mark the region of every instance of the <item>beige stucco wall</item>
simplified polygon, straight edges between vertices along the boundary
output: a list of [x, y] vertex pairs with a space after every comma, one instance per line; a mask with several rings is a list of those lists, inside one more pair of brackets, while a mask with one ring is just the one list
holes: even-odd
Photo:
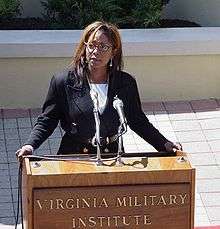
[[199, 99], [215, 97], [220, 98], [220, 89], [219, 91], [220, 79], [219, 75], [220, 69], [220, 55], [205, 55], [203, 56], [166, 56], [142, 57], [128, 58], [126, 62], [127, 68], [136, 75], [142, 100], [144, 101], [177, 100]]
[[218, 0], [170, 0], [170, 2], [165, 8], [163, 12], [163, 17], [166, 18], [174, 18], [183, 19], [191, 21], [198, 23], [203, 26], [220, 26], [220, 1]]
[[[220, 55], [199, 55], [195, 56], [167, 56], [125, 57], [125, 70], [133, 74], [137, 79], [142, 101], [178, 100], [210, 98], [211, 97], [220, 98], [220, 89], [219, 91], [220, 79], [219, 75], [220, 69]], [[62, 70], [68, 63], [70, 59], [66, 58], [2, 58], [0, 61], [0, 77], [1, 81], [0, 86], [0, 107], [19, 108], [40, 107], [45, 97], [49, 82], [49, 80], [53, 73]]]
[[54, 72], [58, 72], [68, 63], [69, 59], [59, 58], [9, 58], [0, 59], [0, 77], [1, 81], [0, 88], [0, 107], [21, 108], [40, 107], [46, 94], [50, 78]]

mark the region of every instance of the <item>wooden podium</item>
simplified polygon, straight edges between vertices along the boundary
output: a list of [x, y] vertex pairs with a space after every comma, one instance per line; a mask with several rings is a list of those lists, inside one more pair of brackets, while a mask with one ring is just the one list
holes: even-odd
[[112, 228], [127, 228], [132, 229], [136, 228], [145, 229], [193, 229], [194, 225], [194, 211], [195, 171], [191, 166], [185, 155], [178, 152], [179, 155], [170, 157], [127, 157], [123, 159], [125, 165], [120, 167], [115, 165], [114, 161], [105, 162], [105, 165], [99, 166], [92, 162], [80, 161], [63, 161], [49, 160], [35, 161], [29, 158], [25, 158], [23, 165], [22, 182], [22, 188], [24, 227], [26, 229], [50, 229], [101, 228], [105, 229]]

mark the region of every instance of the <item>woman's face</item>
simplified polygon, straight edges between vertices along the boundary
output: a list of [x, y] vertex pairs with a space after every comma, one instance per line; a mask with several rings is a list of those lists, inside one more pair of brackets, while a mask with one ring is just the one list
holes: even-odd
[[112, 57], [113, 55], [113, 48], [111, 43], [106, 35], [100, 30], [98, 30], [95, 35], [92, 34], [89, 38], [87, 43], [86, 44], [86, 59], [88, 63], [90, 68], [93, 69], [102, 68], [106, 68], [108, 63]]

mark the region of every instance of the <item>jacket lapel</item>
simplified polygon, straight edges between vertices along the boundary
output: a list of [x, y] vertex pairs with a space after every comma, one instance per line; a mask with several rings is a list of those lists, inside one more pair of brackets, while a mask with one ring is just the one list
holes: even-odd
[[110, 104], [110, 106], [113, 106], [113, 101], [115, 97], [115, 96], [119, 96], [119, 94], [120, 94], [122, 90], [120, 80], [119, 81], [120, 77], [119, 78], [117, 74], [113, 76], [112, 74], [109, 80], [109, 87], [108, 96]]
[[81, 114], [88, 118], [91, 118], [86, 116], [91, 115], [91, 111], [93, 110], [93, 103], [90, 96], [90, 92], [89, 85], [86, 78], [85, 80], [84, 78], [83, 82], [81, 82], [71, 75], [69, 75], [69, 79], [67, 81], [66, 88], [68, 99], [68, 101], [70, 109], [70, 113], [71, 113], [77, 116]]

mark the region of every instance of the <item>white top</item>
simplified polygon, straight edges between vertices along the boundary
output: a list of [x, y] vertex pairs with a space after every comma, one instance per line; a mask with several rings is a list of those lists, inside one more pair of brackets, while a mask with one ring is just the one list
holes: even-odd
[[101, 84], [94, 83], [90, 83], [90, 89], [91, 91], [95, 91], [98, 95], [98, 106], [100, 114], [102, 114], [106, 106], [107, 102], [108, 87], [108, 83], [99, 83]]

